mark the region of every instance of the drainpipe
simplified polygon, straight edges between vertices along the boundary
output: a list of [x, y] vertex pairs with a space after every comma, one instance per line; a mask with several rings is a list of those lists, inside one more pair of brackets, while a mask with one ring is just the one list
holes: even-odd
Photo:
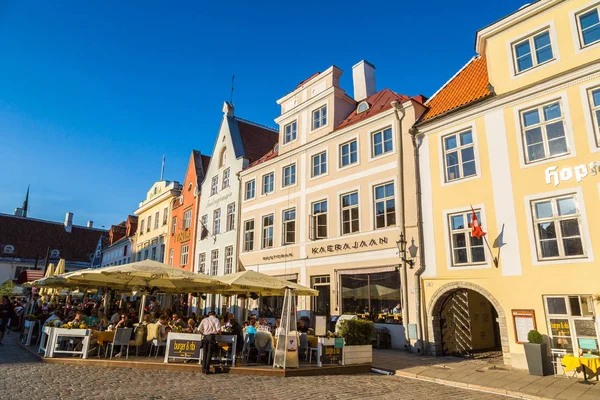
[[[405, 213], [404, 190], [403, 146], [402, 135], [402, 121], [405, 115], [405, 110], [402, 105], [402, 104], [395, 100], [390, 103], [395, 112], [396, 120], [398, 124], [398, 128], [397, 141], [398, 145], [397, 154], [399, 175], [398, 190], [398, 194], [400, 213], [399, 227], [406, 238], [405, 225]], [[408, 333], [407, 324], [409, 320], [408, 293], [408, 275], [406, 263], [402, 261], [401, 268], [402, 274], [401, 278], [402, 292], [402, 319], [404, 324], [405, 342], [408, 350], [410, 351], [410, 341]], [[398, 257], [403, 257], [400, 253]]]
[[421, 299], [422, 285], [421, 276], [425, 270], [425, 253], [423, 227], [422, 204], [421, 182], [420, 163], [419, 146], [417, 138], [418, 130], [414, 127], [409, 130], [412, 140], [414, 155], [417, 205], [417, 221], [419, 248], [419, 256], [420, 260], [419, 267], [414, 274], [414, 283], [416, 299], [416, 309], [417, 335], [419, 350], [420, 354], [425, 355], [424, 348]]

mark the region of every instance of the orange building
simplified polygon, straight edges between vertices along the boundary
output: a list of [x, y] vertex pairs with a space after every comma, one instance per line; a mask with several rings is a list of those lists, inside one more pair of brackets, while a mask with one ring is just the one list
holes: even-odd
[[194, 259], [194, 252], [196, 240], [196, 226], [198, 218], [198, 210], [200, 202], [200, 191], [202, 182], [211, 157], [202, 155], [198, 150], [192, 150], [186, 173], [185, 179], [182, 183], [182, 188], [181, 195], [177, 197], [172, 201], [171, 208], [170, 232], [167, 259], [168, 264], [177, 267], [190, 271], [193, 271]]

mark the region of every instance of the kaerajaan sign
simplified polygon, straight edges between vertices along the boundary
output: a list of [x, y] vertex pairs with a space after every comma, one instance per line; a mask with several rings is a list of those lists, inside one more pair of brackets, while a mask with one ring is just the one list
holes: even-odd
[[289, 253], [285, 254], [279, 254], [267, 256], [262, 257], [263, 261], [270, 261], [272, 260], [279, 259], [289, 258], [293, 257], [293, 253]]
[[323, 246], [317, 246], [311, 248], [311, 254], [314, 255], [330, 253], [334, 253], [342, 251], [364, 249], [375, 247], [388, 244], [388, 237], [383, 237], [376, 239], [348, 242], [343, 244], [339, 244]]
[[545, 171], [545, 180], [546, 184], [552, 184], [557, 187], [562, 181], [568, 181], [574, 178], [578, 184], [581, 180], [589, 175], [593, 176], [600, 174], [600, 161], [596, 161], [588, 164], [583, 164], [572, 167], [566, 167], [559, 170], [557, 166], [548, 167]]

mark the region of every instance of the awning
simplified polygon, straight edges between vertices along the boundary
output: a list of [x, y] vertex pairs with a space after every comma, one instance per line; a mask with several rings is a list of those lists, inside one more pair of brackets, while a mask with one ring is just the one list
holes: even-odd
[[369, 274], [387, 272], [392, 272], [397, 270], [398, 266], [386, 266], [384, 267], [376, 267], [356, 269], [352, 269], [336, 270], [336, 273], [340, 275], [357, 274]]
[[39, 270], [29, 269], [31, 270], [26, 270], [22, 271], [16, 281], [17, 284], [21, 284], [26, 282], [35, 280], [40, 279], [44, 277], [44, 270]]

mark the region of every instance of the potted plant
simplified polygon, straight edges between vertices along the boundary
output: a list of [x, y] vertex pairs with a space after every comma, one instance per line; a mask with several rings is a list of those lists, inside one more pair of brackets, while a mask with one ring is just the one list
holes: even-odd
[[372, 341], [376, 331], [375, 325], [372, 321], [355, 319], [342, 321], [338, 334], [344, 338], [343, 361], [345, 365], [356, 364], [370, 364], [372, 361]]
[[544, 341], [543, 336], [536, 330], [531, 330], [528, 334], [528, 342], [524, 343], [525, 353], [530, 375], [543, 376], [548, 374], [547, 345]]

